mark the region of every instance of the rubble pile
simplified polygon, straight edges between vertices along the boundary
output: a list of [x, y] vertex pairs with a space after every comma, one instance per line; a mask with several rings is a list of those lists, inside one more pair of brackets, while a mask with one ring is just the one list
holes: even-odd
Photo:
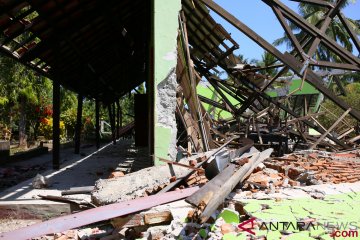
[[[273, 9], [295, 47], [294, 51], [288, 51], [283, 54], [212, 0], [181, 0], [182, 9], [175, 17], [178, 24], [176, 43], [166, 55], [160, 56], [161, 51], [156, 51], [153, 59], [157, 66], [158, 56], [175, 64], [162, 79], [158, 77], [167, 71], [155, 69], [151, 60], [144, 70], [155, 70], [157, 76], [147, 85], [146, 94], [155, 93], [144, 106], [152, 106], [144, 116], [148, 116], [149, 124], [131, 123], [124, 131], [143, 125], [155, 129], [141, 129], [150, 141], [149, 159], [161, 164], [134, 172], [113, 171], [108, 177], [101, 169], [93, 169], [97, 176], [105, 178], [96, 181], [95, 185], [62, 191], [62, 196], [37, 196], [43, 199], [81, 205], [75, 195], [81, 192], [87, 195], [86, 205], [87, 209], [37, 224], [0, 235], [0, 239], [29, 239], [43, 235], [39, 239], [98, 239], [102, 240], [123, 239], [179, 239], [183, 240], [222, 239], [226, 240], [259, 239], [267, 240], [278, 239], [328, 239], [340, 227], [325, 225], [326, 221], [335, 221], [345, 216], [349, 222], [359, 223], [360, 183], [360, 153], [356, 150], [360, 137], [360, 126], [349, 125], [349, 116], [360, 122], [360, 113], [336, 95], [334, 89], [347, 95], [338, 76], [346, 72], [328, 72], [330, 68], [357, 71], [360, 63], [358, 57], [332, 42], [326, 34], [327, 27], [336, 15], [359, 49], [356, 37], [339, 11], [343, 0], [331, 3], [315, 0], [301, 1], [326, 7], [330, 7], [321, 22], [313, 26], [278, 1], [263, 1]], [[247, 36], [253, 39], [266, 50], [263, 58], [275, 57], [270, 65], [262, 66], [249, 65], [235, 50], [241, 46], [232, 38], [230, 33], [213, 19], [212, 13], [217, 13]], [[340, 58], [336, 63], [312, 59], [320, 45]], [[341, 115], [319, 109], [324, 98], [331, 100], [338, 107], [344, 111]], [[109, 100], [108, 106], [113, 142], [116, 143], [115, 120], [115, 103]], [[19, 178], [22, 173], [8, 169], [0, 169], [0, 178]], [[300, 42], [290, 30], [288, 21], [300, 29], [299, 36], [305, 35]], [[317, 117], [330, 113], [332, 117], [326, 125]], [[46, 181], [39, 176], [40, 184], [35, 181], [34, 186], [47, 187]], [[303, 91], [304, 84], [314, 88], [315, 93], [309, 94], [309, 89]], [[131, 39], [133, 35], [124, 28], [123, 37]], [[337, 87], [328, 88], [322, 83], [336, 83]], [[163, 134], [167, 146], [160, 146]], [[292, 85], [294, 78], [299, 81], [299, 87]], [[153, 49], [152, 42], [149, 46], [135, 43]], [[162, 38], [167, 39], [166, 35], [158, 34]], [[154, 18], [159, 15], [156, 8]], [[327, 69], [322, 73], [315, 70]], [[220, 78], [224, 72], [227, 78]], [[139, 116], [135, 110], [135, 120]]]
[[[357, 152], [339, 153], [330, 153], [315, 151], [309, 152], [296, 152], [280, 158], [275, 158], [267, 160], [264, 164], [269, 168], [274, 169], [283, 174], [285, 174], [290, 178], [289, 183], [294, 186], [299, 185], [305, 185], [329, 183], [335, 183], [333, 184], [348, 182], [355, 182], [360, 181], [360, 158]], [[294, 183], [293, 181], [297, 181], [299, 183]]]
[[[31, 239], [60, 239], [64, 240], [91, 239], [109, 240], [116, 239], [230, 239], [325, 239], [335, 229], [322, 224], [327, 218], [334, 219], [340, 216], [350, 217], [359, 201], [360, 187], [357, 169], [360, 163], [359, 153], [355, 150], [346, 152], [299, 151], [279, 157], [270, 156], [272, 149], [259, 151], [250, 144], [237, 147], [243, 151], [236, 151], [226, 145], [236, 140], [232, 139], [217, 149], [185, 158], [178, 162], [167, 161], [165, 166], [148, 168], [133, 173], [113, 172], [108, 179], [99, 180], [92, 193], [93, 204], [88, 206], [97, 208], [82, 211], [80, 216], [73, 214], [81, 223], [85, 218], [88, 224], [73, 225], [73, 230], [66, 231]], [[89, 219], [87, 211], [103, 211], [101, 222]], [[287, 222], [293, 225], [274, 230], [269, 227], [272, 222]], [[102, 208], [110, 207], [121, 212], [114, 217], [109, 217]], [[309, 230], [306, 226], [297, 227], [298, 222], [313, 225], [315, 229], [323, 228], [322, 231]], [[71, 195], [60, 198], [47, 198], [51, 200], [71, 200], [75, 195]], [[166, 200], [172, 193], [176, 193], [178, 197]], [[121, 204], [128, 207], [117, 209], [114, 204]], [[153, 201], [152, 207], [142, 206]], [[129, 214], [121, 214], [125, 209]], [[104, 194], [102, 200], [99, 193]], [[327, 213], [322, 209], [328, 209]], [[336, 204], [336, 208], [331, 209]]]

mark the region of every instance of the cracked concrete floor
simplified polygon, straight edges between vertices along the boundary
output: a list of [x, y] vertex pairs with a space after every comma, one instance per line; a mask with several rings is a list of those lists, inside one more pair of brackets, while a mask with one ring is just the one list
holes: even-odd
[[[333, 185], [329, 184], [304, 187], [300, 187], [295, 189], [284, 189], [278, 193], [267, 194], [267, 197], [260, 195], [248, 195], [249, 199], [244, 198], [246, 193], [236, 194], [230, 198], [236, 202], [241, 210], [241, 214], [247, 218], [255, 218], [257, 225], [255, 228], [255, 234], [256, 238], [266, 237], [266, 239], [286, 239], [290, 240], [317, 239], [333, 239], [330, 234], [335, 230], [342, 230], [347, 231], [360, 229], [360, 182], [355, 183], [350, 183]], [[223, 239], [234, 240], [248, 239], [251, 235], [243, 232], [237, 235], [231, 234], [225, 234]], [[360, 239], [360, 237], [346, 237], [346, 239]], [[259, 199], [250, 199], [256, 197]], [[360, 236], [360, 231], [357, 235]], [[335, 239], [342, 239], [341, 237]]]
[[49, 170], [39, 173], [41, 174], [49, 179], [50, 186], [45, 189], [33, 189], [31, 185], [32, 179], [23, 182], [0, 193], [0, 200], [7, 201], [30, 199], [39, 194], [46, 195], [60, 195], [61, 190], [68, 189], [72, 187], [93, 186], [98, 179], [103, 178], [108, 178], [111, 172], [116, 171], [122, 171], [126, 173], [150, 166], [151, 164], [149, 156], [148, 158], [146, 148], [138, 148], [134, 146], [133, 140], [119, 140], [116, 145], [108, 144], [104, 146], [99, 150], [96, 150], [94, 146], [81, 149], [81, 154], [67, 161], [64, 161], [60, 170]]

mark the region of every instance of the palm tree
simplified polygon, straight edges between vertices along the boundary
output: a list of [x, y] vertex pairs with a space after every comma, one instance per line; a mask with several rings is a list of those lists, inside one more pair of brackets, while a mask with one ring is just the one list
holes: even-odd
[[[259, 67], [267, 67], [272, 65], [276, 63], [277, 62], [277, 58], [269, 52], [265, 51], [262, 55], [262, 57], [260, 61], [258, 60], [253, 60], [253, 64], [254, 63]], [[267, 68], [269, 69], [264, 69], [259, 71], [259, 73], [270, 76], [275, 76], [278, 71], [276, 68]]]
[[[349, 51], [353, 53], [353, 45], [350, 37], [343, 26], [339, 18], [336, 15], [333, 20], [328, 28], [327, 27], [326, 33], [329, 37], [333, 39]], [[305, 20], [314, 25], [323, 20], [323, 18], [326, 13], [328, 9], [317, 5], [302, 3], [300, 3], [298, 9], [300, 14]], [[316, 55], [316, 59], [321, 60], [334, 60], [340, 62], [342, 61], [340, 59], [326, 48], [320, 44], [317, 50]], [[285, 33], [284, 36], [274, 41], [273, 45], [278, 46], [286, 43], [287, 48], [292, 48], [292, 43]], [[294, 34], [298, 40], [299, 40], [306, 36], [306, 33], [302, 31], [298, 26], [290, 22], [289, 26], [295, 33]], [[347, 18], [351, 26], [357, 34], [360, 34], [360, 20], [355, 20]], [[342, 5], [340, 9], [344, 8], [346, 6], [351, 2], [348, 0]], [[306, 47], [304, 50], [307, 51]]]

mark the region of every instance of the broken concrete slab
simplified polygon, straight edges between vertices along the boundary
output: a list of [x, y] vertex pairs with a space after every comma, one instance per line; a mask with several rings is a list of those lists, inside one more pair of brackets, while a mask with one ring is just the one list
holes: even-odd
[[0, 219], [33, 219], [48, 220], [48, 219], [61, 216], [65, 214], [69, 214], [73, 211], [79, 209], [76, 204], [62, 203], [50, 201], [42, 200], [20, 200], [16, 201], [0, 201]]
[[170, 183], [170, 178], [173, 176], [180, 178], [188, 173], [189, 170], [183, 167], [175, 166], [163, 165], [165, 166], [157, 166], [144, 169], [140, 170], [140, 171], [128, 174], [123, 177], [115, 179], [101, 179], [96, 182], [94, 191], [92, 193], [92, 201], [97, 205], [103, 205], [113, 203], [120, 202], [137, 198], [143, 196], [147, 188], [152, 188], [155, 186], [157, 186]]

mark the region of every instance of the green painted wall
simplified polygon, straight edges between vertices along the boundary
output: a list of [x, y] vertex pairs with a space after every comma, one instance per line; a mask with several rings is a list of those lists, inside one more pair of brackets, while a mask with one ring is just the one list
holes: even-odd
[[153, 0], [153, 19], [154, 23], [153, 27], [154, 63], [154, 80], [155, 84], [154, 88], [155, 106], [155, 110], [154, 117], [155, 115], [154, 144], [155, 165], [159, 165], [160, 163], [157, 158], [158, 157], [168, 158], [168, 153], [171, 140], [171, 129], [160, 125], [157, 121], [156, 104], [157, 100], [157, 85], [167, 77], [170, 71], [176, 67], [177, 57], [176, 53], [178, 29], [178, 14], [181, 9], [181, 0]]
[[[201, 84], [198, 84], [197, 89], [197, 93], [202, 96], [212, 100], [215, 100], [215, 91], [213, 87], [211, 86], [205, 86]], [[227, 119], [232, 118], [232, 114], [229, 112], [225, 111], [221, 109], [215, 108], [215, 119]], [[235, 99], [225, 92], [223, 91], [224, 94], [229, 100], [233, 105], [239, 107], [240, 105], [240, 103]], [[202, 104], [207, 112], [208, 112], [214, 107], [210, 105], [202, 102]], [[219, 101], [221, 97], [218, 97], [217, 101]]]
[[[303, 87], [301, 91], [298, 91], [293, 94], [296, 95], [319, 94], [319, 91], [314, 87], [312, 85], [305, 81]], [[289, 93], [300, 87], [301, 85], [302, 80], [300, 79], [296, 79], [291, 82]], [[277, 97], [277, 93], [273, 91], [267, 91], [267, 94], [272, 97]]]

